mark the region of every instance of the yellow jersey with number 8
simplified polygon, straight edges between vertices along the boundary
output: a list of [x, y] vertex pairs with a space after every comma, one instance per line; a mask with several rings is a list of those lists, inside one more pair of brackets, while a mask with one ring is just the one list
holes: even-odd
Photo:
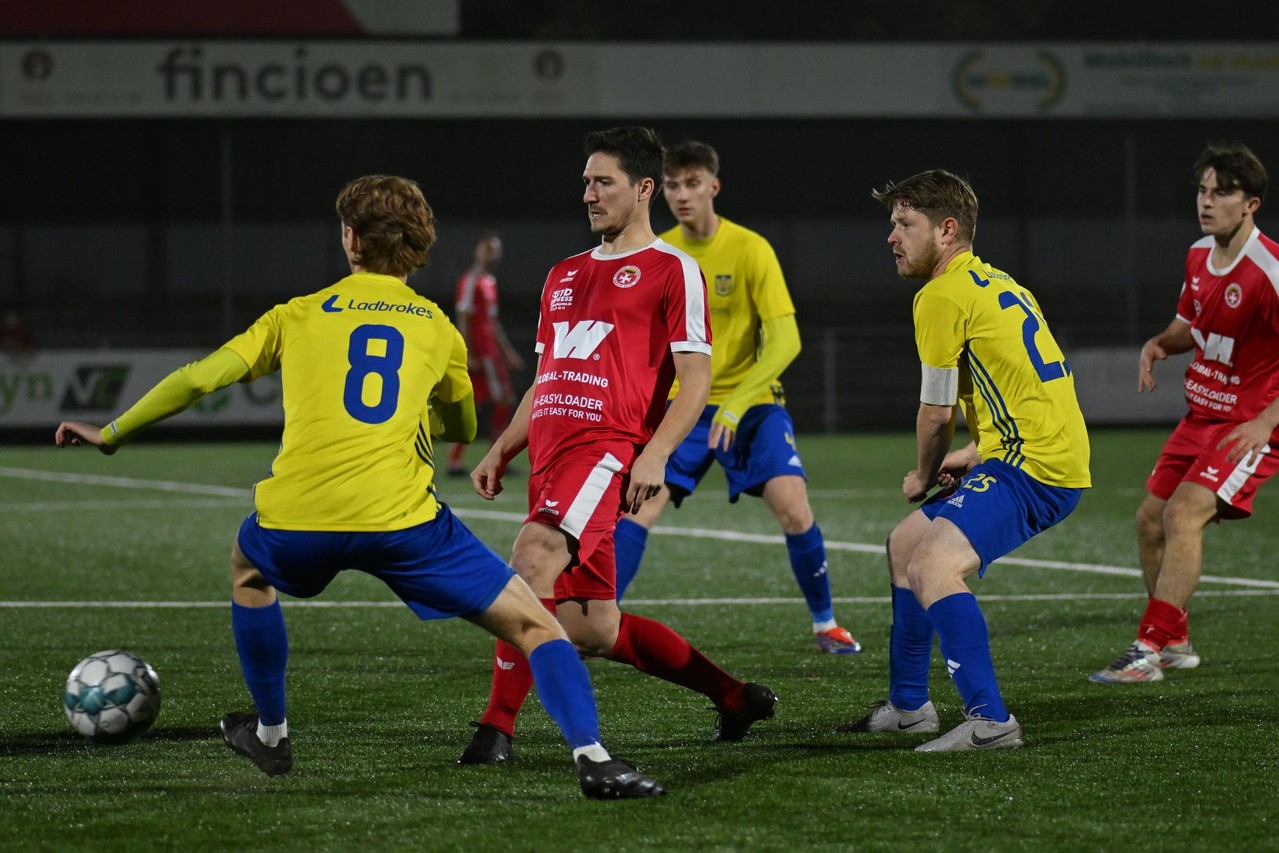
[[291, 530], [342, 531], [378, 531], [404, 529], [433, 519], [439, 510], [433, 483], [435, 465], [428, 418], [428, 397], [455, 403], [471, 392], [464, 341], [442, 310], [395, 277], [363, 272], [345, 278], [328, 288], [272, 308], [249, 329], [225, 344], [248, 363], [252, 379], [280, 370], [286, 428], [269, 477], [255, 486], [255, 501], [262, 527]]

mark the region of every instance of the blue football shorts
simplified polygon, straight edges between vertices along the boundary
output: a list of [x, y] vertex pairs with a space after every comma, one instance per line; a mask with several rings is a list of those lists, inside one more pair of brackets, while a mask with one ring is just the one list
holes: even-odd
[[940, 493], [928, 499], [920, 508], [929, 519], [944, 517], [960, 528], [982, 561], [978, 576], [983, 575], [989, 563], [1011, 552], [1037, 534], [1056, 524], [1071, 513], [1080, 500], [1083, 489], [1056, 487], [1043, 484], [1019, 469], [999, 460], [989, 460], [979, 464], [963, 477], [959, 488], [949, 493]]
[[478, 614], [488, 609], [515, 573], [503, 560], [454, 516], [447, 506], [441, 505], [437, 518], [411, 528], [386, 532], [297, 531], [262, 528], [255, 512], [246, 518], [238, 533], [238, 544], [245, 557], [277, 590], [297, 598], [310, 598], [320, 594], [340, 571], [350, 569], [365, 572], [383, 581], [423, 620]]
[[713, 418], [719, 406], [707, 406], [693, 429], [668, 460], [665, 478], [675, 504], [679, 506], [685, 496], [691, 495], [714, 461], [718, 461], [726, 476], [730, 502], [736, 502], [742, 493], [760, 496], [767, 481], [782, 475], [806, 476], [795, 444], [793, 423], [788, 412], [783, 406], [775, 404], [761, 404], [749, 408], [740, 421], [733, 445], [728, 450], [708, 448], [708, 442]]

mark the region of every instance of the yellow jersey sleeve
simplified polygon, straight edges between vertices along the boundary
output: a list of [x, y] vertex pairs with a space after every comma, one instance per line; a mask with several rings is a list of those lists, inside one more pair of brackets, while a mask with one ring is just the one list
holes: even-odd
[[944, 369], [957, 368], [963, 355], [966, 339], [966, 316], [964, 308], [944, 292], [923, 289], [917, 293], [914, 304], [915, 337], [921, 363], [930, 367]]
[[741, 418], [749, 407], [756, 404], [763, 394], [767, 393], [769, 401], [775, 398], [770, 387], [801, 351], [802, 346], [797, 324], [793, 314], [785, 314], [763, 322], [762, 339], [757, 362], [742, 378], [737, 387], [721, 405], [715, 416], [714, 420], [735, 430]]
[[244, 360], [235, 352], [224, 347], [204, 358], [176, 370], [158, 383], [132, 406], [102, 430], [103, 441], [109, 446], [119, 446], [131, 440], [138, 432], [159, 421], [183, 411], [208, 394], [247, 377], [247, 367]]
[[[757, 364], [764, 342], [764, 325], [769, 321], [796, 313], [777, 255], [764, 237], [721, 216], [716, 234], [708, 239], [688, 239], [678, 226], [661, 235], [663, 239], [690, 255], [698, 262], [706, 279], [712, 335], [710, 405], [721, 406], [731, 398], [738, 404], [740, 386]], [[766, 378], [744, 403], [746, 407], [763, 403], [783, 403], [784, 397], [779, 372]]]
[[444, 403], [456, 403], [472, 392], [473, 388], [468, 369], [468, 352], [463, 336], [454, 328], [454, 338], [448, 364], [443, 377], [435, 389], [434, 397]]

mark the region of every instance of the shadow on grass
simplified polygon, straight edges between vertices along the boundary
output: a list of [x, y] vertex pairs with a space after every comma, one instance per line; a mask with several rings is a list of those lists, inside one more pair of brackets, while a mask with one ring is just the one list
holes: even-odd
[[171, 727], [151, 730], [135, 741], [117, 745], [99, 744], [73, 733], [50, 733], [44, 732], [13, 736], [0, 739], [0, 756], [12, 757], [33, 756], [48, 756], [83, 751], [89, 749], [125, 749], [150, 740], [166, 741], [170, 742], [212, 740], [220, 741], [220, 735], [215, 728], [201, 727]]

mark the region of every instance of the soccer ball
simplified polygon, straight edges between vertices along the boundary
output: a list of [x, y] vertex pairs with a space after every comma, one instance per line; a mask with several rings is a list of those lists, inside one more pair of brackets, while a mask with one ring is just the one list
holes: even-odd
[[67, 678], [64, 694], [65, 713], [72, 726], [81, 734], [99, 743], [122, 744], [138, 738], [152, 726], [160, 711], [161, 697], [157, 674], [145, 660], [127, 651], [107, 650], [93, 654], [78, 663]]

